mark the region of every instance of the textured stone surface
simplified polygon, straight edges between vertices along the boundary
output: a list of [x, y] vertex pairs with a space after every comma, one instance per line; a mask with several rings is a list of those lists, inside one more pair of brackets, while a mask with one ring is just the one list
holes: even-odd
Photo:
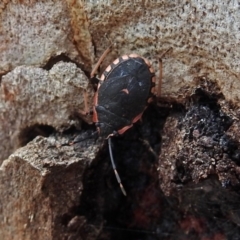
[[[0, 233], [1, 239], [64, 239], [65, 234], [71, 235], [71, 229], [65, 225], [71, 220], [71, 208], [80, 204], [81, 195], [83, 190], [82, 181], [83, 173], [95, 157], [97, 146], [92, 142], [78, 153], [74, 151], [72, 146], [60, 147], [56, 146], [68, 140], [59, 138], [57, 141], [55, 137], [44, 138], [38, 137], [32, 142], [17, 151], [6, 160], [3, 163], [0, 169], [0, 189], [1, 193], [0, 204], [1, 208], [0, 221]], [[79, 216], [83, 226], [86, 220]], [[86, 240], [91, 238], [82, 238]]]
[[[72, 126], [81, 127], [81, 122], [79, 118], [81, 111], [85, 111], [84, 93], [88, 94], [87, 102], [90, 109], [92, 106], [93, 88], [89, 85], [88, 79], [82, 71], [73, 63], [58, 62], [48, 71], [41, 68], [26, 66], [17, 67], [12, 71], [2, 77], [0, 93], [0, 120], [2, 124], [0, 126], [0, 140], [2, 143], [0, 147], [1, 159], [3, 159], [19, 147], [23, 145], [30, 140], [29, 136], [36, 126], [48, 126], [61, 131]], [[85, 121], [91, 122], [90, 116], [86, 116]], [[40, 131], [34, 135], [41, 134]]]
[[1, 48], [0, 63], [0, 74], [5, 73], [20, 65], [25, 65], [44, 66], [50, 58], [63, 54], [78, 62], [83, 64], [88, 70], [92, 65], [93, 51], [90, 33], [89, 35], [87, 18], [84, 12], [82, 4], [78, 1], [66, 0], [56, 1], [52, 0], [46, 1], [15, 1], [9, 0], [0, 3], [0, 44]]

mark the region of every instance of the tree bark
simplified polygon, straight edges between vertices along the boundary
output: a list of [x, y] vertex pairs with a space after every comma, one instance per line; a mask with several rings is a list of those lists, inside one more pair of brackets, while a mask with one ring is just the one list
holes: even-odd
[[[239, 113], [240, 69], [238, 61], [240, 52], [239, 39], [239, 7], [236, 1], [137, 1], [81, 1], [65, 0], [29, 1], [0, 2], [0, 41], [1, 45], [0, 66], [1, 81], [0, 98], [0, 154], [1, 158], [0, 177], [0, 239], [181, 239], [240, 239], [239, 203], [240, 137]], [[84, 115], [92, 106], [95, 87], [88, 78], [94, 63], [112, 42], [113, 48], [100, 67], [99, 74], [117, 57], [134, 52], [150, 60], [158, 76], [163, 72], [161, 97], [147, 107], [141, 120], [121, 136], [113, 138], [113, 153], [117, 168], [128, 196], [122, 194], [111, 166], [107, 145], [104, 139], [94, 139], [91, 134], [95, 131], [90, 115]], [[71, 144], [76, 135], [82, 139], [79, 143]], [[163, 60], [163, 69], [159, 68], [158, 58]]]

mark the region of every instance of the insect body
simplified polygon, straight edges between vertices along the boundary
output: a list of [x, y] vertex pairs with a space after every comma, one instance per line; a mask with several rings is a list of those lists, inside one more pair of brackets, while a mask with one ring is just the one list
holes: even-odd
[[93, 120], [97, 125], [100, 136], [106, 138], [118, 134], [123, 134], [128, 129], [137, 121], [140, 119], [147, 105], [152, 99], [155, 83], [155, 79], [153, 71], [148, 61], [134, 54], [128, 56], [126, 55], [115, 60], [104, 72], [99, 83], [97, 91], [94, 98], [94, 111]]
[[[122, 134], [128, 129], [132, 127], [133, 123], [137, 122], [141, 117], [149, 102], [151, 101], [155, 91], [155, 74], [149, 62], [145, 59], [135, 54], [128, 55], [125, 55], [117, 59], [110, 65], [106, 69], [103, 73], [99, 81], [97, 90], [94, 98], [93, 121], [96, 125], [100, 136], [108, 140], [110, 156], [115, 174], [124, 195], [126, 195], [126, 191], [122, 185], [113, 160], [111, 145], [111, 137], [115, 135]], [[91, 77], [95, 76], [92, 72]], [[100, 64], [100, 58], [98, 64]]]

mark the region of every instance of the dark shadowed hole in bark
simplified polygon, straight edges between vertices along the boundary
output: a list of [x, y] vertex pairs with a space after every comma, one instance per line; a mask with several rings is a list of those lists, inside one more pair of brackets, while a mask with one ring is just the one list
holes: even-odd
[[86, 70], [85, 71], [85, 66], [83, 64], [79, 64], [79, 62], [73, 60], [63, 53], [62, 54], [55, 56], [51, 57], [48, 61], [43, 68], [44, 69], [49, 71], [53, 66], [61, 61], [64, 62], [70, 62], [76, 64], [78, 68], [79, 68], [84, 71], [85, 74], [89, 77], [90, 77], [90, 73]]
[[40, 136], [47, 137], [52, 134], [55, 130], [54, 128], [48, 125], [34, 124], [36, 125], [30, 126], [32, 127], [27, 127], [24, 129], [23, 129], [19, 135], [19, 141], [20, 147], [24, 146], [29, 142], [33, 140], [36, 136]]

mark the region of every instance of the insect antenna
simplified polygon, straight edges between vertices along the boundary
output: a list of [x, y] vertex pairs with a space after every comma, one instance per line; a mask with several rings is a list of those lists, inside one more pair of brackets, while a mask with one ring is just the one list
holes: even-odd
[[109, 152], [112, 165], [116, 178], [120, 186], [122, 193], [126, 196], [127, 196], [126, 192], [123, 186], [119, 175], [117, 171], [115, 163], [113, 157], [111, 143], [111, 137], [109, 137], [108, 140]]

